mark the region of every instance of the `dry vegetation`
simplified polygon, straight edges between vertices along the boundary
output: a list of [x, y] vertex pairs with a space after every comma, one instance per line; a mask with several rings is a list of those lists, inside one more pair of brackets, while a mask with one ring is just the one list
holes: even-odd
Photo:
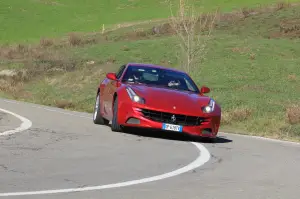
[[200, 70], [201, 66], [201, 61], [205, 58], [206, 52], [207, 43], [211, 38], [211, 33], [216, 24], [215, 24], [218, 12], [211, 14], [208, 13], [206, 14], [195, 12], [193, 7], [186, 6], [187, 1], [183, 0], [180, 0], [179, 9], [178, 14], [174, 16], [171, 11], [172, 15], [170, 21], [171, 30], [173, 30], [178, 38], [179, 45], [181, 50], [178, 53], [178, 60], [180, 60], [179, 65], [188, 73], [194, 72], [195, 69]]
[[240, 122], [246, 120], [250, 117], [252, 113], [251, 109], [250, 109], [246, 107], [237, 107], [231, 110], [227, 111], [226, 111], [222, 113], [222, 124], [227, 124], [225, 125], [231, 124], [235, 122]]
[[288, 123], [292, 124], [292, 125], [296, 124], [300, 124], [300, 105], [298, 105], [294, 104], [287, 108], [286, 113], [286, 115]]
[[55, 103], [56, 107], [64, 109], [67, 109], [74, 108], [74, 104], [70, 101], [66, 100], [55, 100]]

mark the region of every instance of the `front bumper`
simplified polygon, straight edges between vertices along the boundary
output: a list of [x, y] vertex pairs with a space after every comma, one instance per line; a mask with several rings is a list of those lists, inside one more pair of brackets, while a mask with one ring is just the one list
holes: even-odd
[[[120, 104], [119, 109], [118, 123], [123, 126], [128, 127], [135, 127], [162, 130], [163, 123], [161, 122], [154, 121], [145, 117], [143, 113], [141, 112], [141, 108], [134, 106], [132, 106], [131, 102], [130, 104], [124, 103], [125, 104]], [[220, 124], [221, 115], [220, 114], [216, 114], [214, 115], [210, 115], [209, 117], [205, 117], [205, 121], [200, 124], [201, 125], [193, 126], [183, 126], [182, 131], [184, 133], [194, 136], [199, 136], [203, 137], [214, 138], [217, 136]]]

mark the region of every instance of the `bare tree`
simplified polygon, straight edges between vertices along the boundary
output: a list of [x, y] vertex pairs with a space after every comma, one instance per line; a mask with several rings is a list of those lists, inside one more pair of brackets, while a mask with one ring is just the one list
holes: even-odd
[[188, 5], [188, 0], [179, 0], [179, 8], [176, 17], [173, 13], [171, 7], [171, 13], [170, 24], [175, 32], [180, 46], [178, 59], [179, 57], [181, 67], [183, 67], [183, 70], [189, 73], [193, 71], [195, 68], [200, 69], [199, 66], [205, 57], [206, 53], [206, 49], [208, 42], [211, 38], [211, 34], [214, 27], [217, 16], [218, 11], [212, 14], [207, 14], [199, 13], [195, 12], [194, 7]]

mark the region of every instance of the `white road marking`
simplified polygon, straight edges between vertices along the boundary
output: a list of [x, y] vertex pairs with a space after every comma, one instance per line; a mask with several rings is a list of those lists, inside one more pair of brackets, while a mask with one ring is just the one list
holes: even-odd
[[14, 134], [28, 129], [32, 126], [32, 122], [26, 118], [19, 115], [10, 111], [3, 109], [0, 108], [0, 112], [1, 110], [2, 112], [10, 114], [16, 117], [22, 121], [21, 125], [19, 127], [12, 130], [10, 130], [0, 133], [0, 136], [5, 136]]
[[209, 151], [202, 145], [198, 143], [192, 142], [197, 148], [198, 149], [200, 153], [198, 157], [194, 161], [187, 165], [171, 172], [155, 176], [141, 179], [137, 180], [128, 181], [112, 184], [102, 185], [98, 186], [94, 186], [79, 188], [62, 189], [48, 190], [36, 191], [22, 192], [0, 193], [0, 197], [15, 196], [36, 195], [54, 194], [63, 193], [78, 192], [91, 191], [107, 189], [113, 188], [117, 188], [135, 185], [145, 183], [161, 180], [179, 175], [188, 172], [201, 166], [207, 162], [208, 162], [211, 156], [210, 155]]

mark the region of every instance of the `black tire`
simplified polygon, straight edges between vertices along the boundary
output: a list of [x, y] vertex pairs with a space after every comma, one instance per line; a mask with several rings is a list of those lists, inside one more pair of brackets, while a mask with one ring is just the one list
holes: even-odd
[[118, 111], [118, 98], [117, 96], [114, 102], [113, 109], [113, 117], [112, 121], [111, 130], [115, 132], [121, 132], [122, 130], [121, 126], [119, 125], [117, 121]]
[[93, 120], [94, 124], [104, 125], [108, 125], [109, 124], [109, 120], [106, 119], [102, 117], [100, 110], [100, 93], [98, 93], [96, 97], [96, 99], [94, 109]]

